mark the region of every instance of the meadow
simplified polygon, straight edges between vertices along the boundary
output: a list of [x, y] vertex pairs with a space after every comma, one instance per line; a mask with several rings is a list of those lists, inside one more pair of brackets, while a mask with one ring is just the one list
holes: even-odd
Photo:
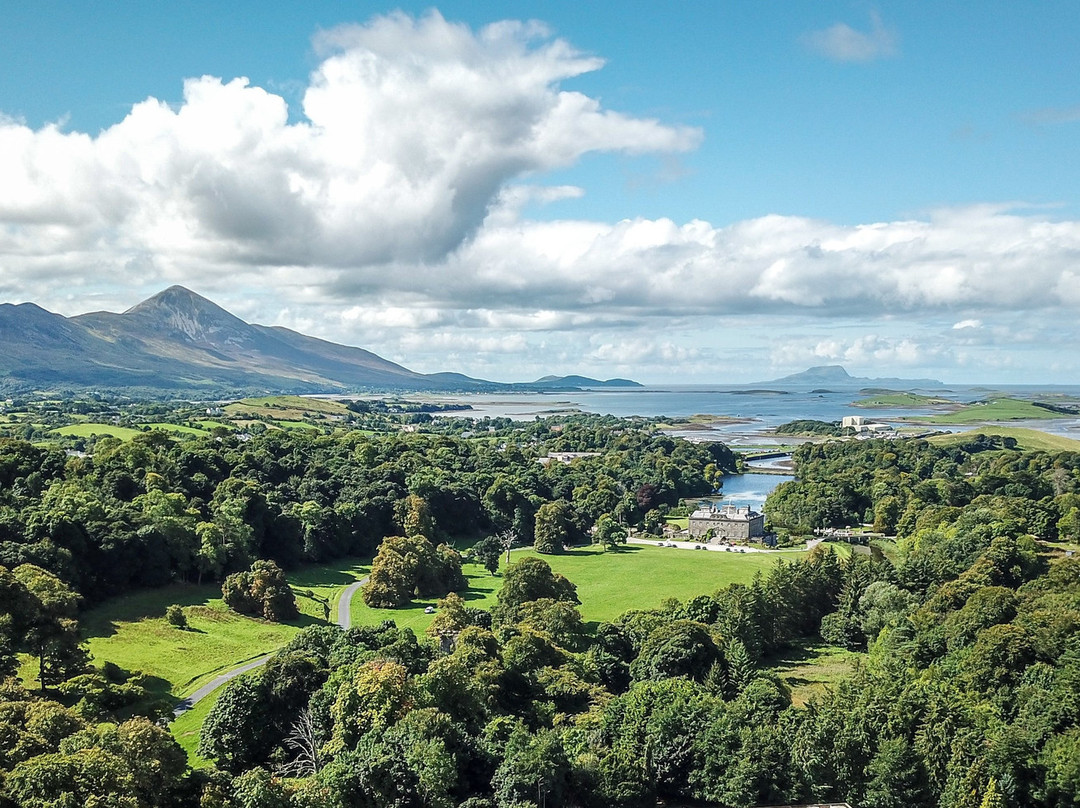
[[[585, 621], [595, 623], [614, 619], [627, 610], [657, 608], [668, 598], [683, 600], [702, 594], [710, 594], [731, 583], [749, 583], [758, 571], [766, 571], [780, 559], [793, 560], [806, 554], [802, 551], [775, 553], [731, 553], [703, 552], [645, 545], [627, 545], [614, 552], [606, 552], [598, 546], [576, 547], [557, 555], [541, 555], [554, 571], [565, 576], [575, 584], [581, 604], [580, 610]], [[423, 632], [435, 617], [423, 612], [426, 607], [435, 605], [436, 600], [414, 600], [407, 606], [396, 609], [370, 609], [358, 595], [352, 600], [351, 612], [354, 625], [369, 624], [391, 619], [418, 632]], [[469, 606], [488, 609], [493, 605], [502, 582], [501, 572], [494, 577], [477, 565], [466, 564], [464, 569], [471, 588], [464, 596]], [[538, 554], [532, 549], [512, 550], [512, 561]]]
[[[324, 622], [324, 598], [333, 622], [336, 618], [338, 597], [346, 585], [365, 576], [370, 568], [366, 561], [348, 560], [339, 563], [307, 567], [287, 575], [301, 611], [300, 619], [287, 623], [272, 623], [231, 613], [221, 600], [219, 585], [179, 584], [117, 598], [86, 612], [82, 619], [83, 632], [97, 665], [109, 660], [127, 670], [140, 670], [155, 678], [159, 690], [184, 697], [217, 674], [283, 645], [305, 626]], [[545, 560], [577, 585], [583, 617], [590, 622], [609, 621], [628, 609], [658, 607], [666, 598], [684, 599], [713, 592], [733, 582], [747, 582], [776, 563], [778, 557], [793, 559], [802, 555], [798, 552], [780, 554], [695, 552], [634, 544], [606, 554], [598, 547], [574, 548]], [[434, 618], [424, 610], [436, 600], [414, 600], [409, 606], [396, 609], [371, 609], [357, 592], [350, 605], [353, 625], [373, 625], [389, 619], [422, 634]], [[503, 575], [492, 575], [477, 564], [463, 566], [470, 588], [463, 595], [470, 606], [488, 609], [494, 604]], [[165, 622], [165, 608], [174, 603], [182, 606], [190, 628], [184, 631]], [[531, 548], [513, 551], [514, 560], [536, 554]]]
[[133, 428], [108, 424], [87, 422], [68, 425], [51, 431], [56, 434], [78, 437], [89, 437], [93, 435], [112, 436], [124, 440], [128, 440], [141, 433], [141, 431]]
[[[288, 623], [274, 623], [245, 617], [229, 611], [221, 599], [220, 585], [179, 584], [155, 590], [146, 590], [112, 600], [86, 612], [81, 619], [83, 633], [97, 665], [108, 660], [127, 670], [138, 670], [153, 676], [160, 691], [184, 697], [216, 674], [286, 644], [302, 627], [323, 622], [325, 612], [321, 598], [326, 599], [331, 621], [336, 619], [337, 599], [343, 587], [367, 574], [368, 565], [355, 559], [324, 565], [312, 565], [287, 575], [296, 593], [301, 617]], [[183, 630], [170, 625], [164, 618], [166, 608], [173, 603], [182, 606], [190, 628]]]
[[974, 435], [983, 435], [1015, 438], [1020, 449], [1029, 450], [1038, 450], [1050, 452], [1069, 451], [1075, 452], [1080, 451], [1080, 441], [1063, 436], [1055, 435], [1038, 430], [1019, 427], [995, 426], [988, 426], [969, 431], [932, 436], [928, 439], [930, 443], [946, 446], [964, 443]]
[[946, 424], [964, 424], [1021, 420], [1044, 420], [1074, 417], [1063, 413], [1059, 413], [1037, 406], [1032, 401], [1005, 397], [969, 403], [952, 412], [938, 414], [924, 417], [922, 416], [906, 419], [923, 423]]

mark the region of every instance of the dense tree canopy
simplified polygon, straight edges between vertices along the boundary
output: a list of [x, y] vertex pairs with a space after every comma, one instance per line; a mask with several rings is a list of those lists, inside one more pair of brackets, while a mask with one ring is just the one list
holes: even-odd
[[[827, 443], [797, 450], [798, 480], [777, 489], [766, 509], [773, 524], [790, 532], [863, 521], [896, 530], [895, 551], [842, 558], [824, 548], [776, 565], [753, 580], [593, 625], [582, 621], [575, 585], [533, 555], [508, 565], [490, 614], [459, 597], [461, 560], [443, 539], [512, 530], [522, 542], [579, 540], [595, 524], [598, 537], [712, 489], [716, 468], [730, 462], [726, 448], [692, 446], [631, 422], [585, 418], [527, 423], [497, 442], [421, 434], [325, 435], [268, 431], [244, 441], [229, 435], [177, 443], [150, 434], [130, 441], [98, 440], [91, 457], [74, 458], [19, 442], [0, 442], [0, 674], [15, 671], [17, 651], [35, 656], [48, 692], [30, 693], [12, 679], [0, 683], [0, 805], [339, 808], [349, 805], [508, 808], [714, 803], [733, 806], [843, 801], [856, 805], [961, 808], [1009, 804], [1076, 808], [1080, 769], [1080, 558], [1064, 556], [1080, 507], [1080, 454], [1029, 452], [983, 437], [949, 448], [910, 440]], [[204, 722], [199, 751], [217, 767], [192, 771], [168, 732], [154, 724], [137, 675], [88, 665], [78, 645], [78, 604], [138, 586], [251, 570], [224, 587], [262, 612], [284, 566], [377, 549], [370, 590], [393, 606], [417, 595], [442, 597], [431, 631], [423, 638], [390, 622], [347, 630], [323, 625], [305, 628], [263, 668], [226, 685]], [[770, 667], [822, 638], [858, 653], [858, 666], [802, 705]], [[535, 460], [557, 449], [599, 455], [543, 466]]]

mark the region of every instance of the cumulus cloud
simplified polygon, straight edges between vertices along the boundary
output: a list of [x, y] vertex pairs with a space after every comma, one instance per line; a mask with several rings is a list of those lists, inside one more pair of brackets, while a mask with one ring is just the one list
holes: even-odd
[[[602, 60], [580, 53], [536, 24], [502, 22], [474, 32], [433, 12], [417, 20], [399, 13], [324, 33], [318, 43], [326, 57], [313, 73], [302, 101], [303, 120], [290, 124], [285, 100], [240, 78], [228, 81], [206, 76], [185, 81], [182, 101], [176, 108], [152, 98], [134, 106], [125, 119], [95, 137], [51, 125], [36, 131], [9, 119], [0, 120], [0, 248], [4, 275], [60, 274], [96, 263], [108, 268], [112, 282], [132, 281], [142, 272], [167, 280], [209, 277], [225, 268], [306, 267], [356, 270], [358, 284], [371, 280], [371, 268], [394, 262], [438, 261], [462, 243], [484, 220], [509, 183], [529, 175], [570, 165], [587, 152], [664, 153], [694, 148], [702, 133], [604, 109], [595, 98], [559, 88], [562, 81], [602, 67]], [[542, 200], [571, 190], [535, 191]], [[135, 256], [151, 256], [137, 268], [129, 263]]]
[[[1021, 214], [1003, 205], [937, 210], [924, 219], [845, 226], [799, 217], [769, 216], [717, 228], [707, 222], [634, 219], [611, 224], [581, 221], [492, 221], [442, 263], [418, 265], [384, 277], [380, 305], [418, 285], [425, 287], [427, 304], [491, 322], [478, 305], [521, 328], [567, 327], [645, 318], [725, 316], [750, 312], [845, 315], [857, 310], [868, 317], [931, 311], [1040, 310], [1070, 307], [1080, 300], [1080, 276], [1074, 269], [1080, 250], [1080, 223]], [[340, 274], [334, 284], [339, 293], [348, 297], [370, 287], [357, 285], [356, 275]]]
[[808, 32], [803, 35], [803, 42], [811, 50], [833, 61], [842, 62], [867, 62], [899, 55], [898, 36], [893, 30], [885, 26], [877, 12], [871, 12], [870, 29], [866, 31], [856, 30], [845, 23], [839, 22], [825, 29]]
[[[97, 136], [0, 117], [0, 300], [34, 300], [69, 315], [97, 308], [121, 310], [169, 282], [188, 284], [246, 318], [382, 350], [421, 369], [445, 369], [445, 357], [523, 356], [522, 369], [567, 365], [673, 368], [709, 357], [689, 346], [764, 314], [813, 321], [937, 320], [938, 333], [905, 339], [867, 325], [859, 339], [792, 339], [773, 353], [779, 364], [948, 361], [933, 345], [991, 346], [1009, 336], [1052, 335], [1054, 328], [1001, 330], [1000, 321], [1008, 312], [1041, 312], [1040, 322], [1068, 322], [1080, 300], [1080, 223], [1012, 205], [985, 205], [936, 210], [912, 219], [844, 225], [802, 217], [772, 215], [729, 224], [638, 218], [614, 222], [528, 219], [535, 206], [582, 196], [586, 188], [544, 184], [544, 175], [594, 151], [672, 155], [696, 147], [702, 132], [607, 110], [594, 98], [562, 88], [564, 81], [603, 66], [534, 23], [503, 22], [475, 31], [432, 13], [418, 19], [396, 14], [324, 33], [317, 42], [320, 56], [292, 121], [285, 99], [244, 79], [192, 78], [176, 106], [149, 98]], [[836, 58], [863, 59], [895, 53], [896, 37], [874, 16], [868, 34], [834, 26], [815, 39]]]
[[840, 363], [855, 366], [870, 366], [887, 368], [891, 366], [916, 367], [936, 361], [942, 350], [940, 346], [921, 344], [909, 338], [895, 338], [869, 334], [850, 339], [829, 338], [811, 342], [798, 340], [786, 342], [774, 347], [772, 359], [775, 366], [800, 366], [809, 364]]

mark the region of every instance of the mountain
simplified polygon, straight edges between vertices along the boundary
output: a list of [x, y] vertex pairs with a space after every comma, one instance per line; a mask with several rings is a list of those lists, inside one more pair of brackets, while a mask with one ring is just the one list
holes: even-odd
[[503, 386], [457, 374], [419, 374], [362, 349], [335, 344], [286, 329], [246, 323], [207, 299], [180, 286], [172, 286], [122, 313], [96, 312], [66, 318], [31, 304], [0, 304], [0, 389], [58, 388], [134, 388], [188, 395], [254, 391], [317, 392], [364, 390], [490, 390]]
[[860, 388], [870, 386], [912, 388], [939, 387], [944, 386], [941, 381], [930, 379], [916, 379], [852, 377], [841, 365], [814, 366], [804, 371], [768, 381], [754, 383], [752, 386], [764, 385], [782, 387]]
[[564, 376], [560, 377], [549, 375], [522, 386], [538, 389], [608, 388], [633, 388], [644, 387], [639, 382], [618, 378], [601, 380], [575, 375]]
[[124, 389], [141, 394], [216, 397], [257, 392], [318, 393], [372, 391], [499, 391], [574, 390], [584, 387], [624, 387], [641, 385], [623, 378], [601, 381], [582, 376], [546, 377], [532, 383], [504, 385], [450, 372], [420, 374], [365, 350], [310, 337], [285, 328], [249, 324], [209, 300], [181, 286], [172, 286], [120, 314], [101, 311], [66, 318], [31, 303], [0, 305], [0, 392], [42, 389]]

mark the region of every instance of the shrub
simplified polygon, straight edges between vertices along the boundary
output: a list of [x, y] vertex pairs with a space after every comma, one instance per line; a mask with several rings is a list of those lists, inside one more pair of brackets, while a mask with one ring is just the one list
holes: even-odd
[[188, 625], [186, 617], [181, 606], [177, 604], [173, 604], [167, 607], [165, 615], [167, 622], [171, 625], [180, 629], [187, 629]]

